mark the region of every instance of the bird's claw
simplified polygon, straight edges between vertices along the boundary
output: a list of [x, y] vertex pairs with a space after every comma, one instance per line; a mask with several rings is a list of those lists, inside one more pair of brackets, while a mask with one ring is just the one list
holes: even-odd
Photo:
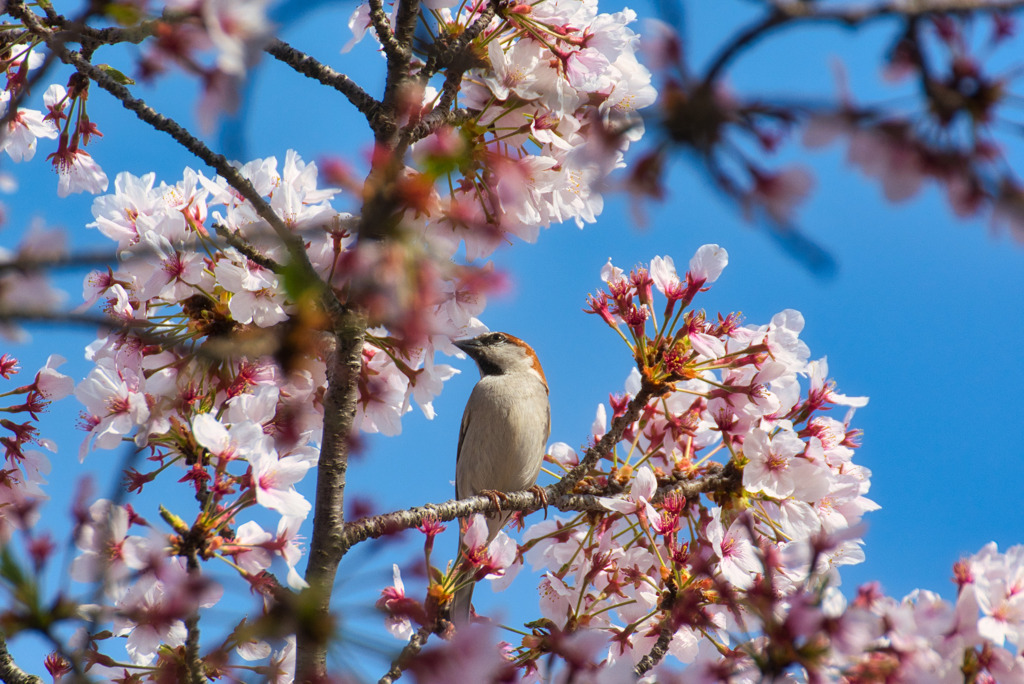
[[489, 489], [478, 491], [478, 495], [486, 496], [494, 506], [498, 514], [502, 513], [500, 502], [507, 501], [508, 499], [506, 493], [497, 490]]
[[539, 485], [535, 484], [529, 488], [529, 491], [540, 497], [544, 511], [544, 517], [547, 518], [548, 512], [548, 501], [545, 489]]

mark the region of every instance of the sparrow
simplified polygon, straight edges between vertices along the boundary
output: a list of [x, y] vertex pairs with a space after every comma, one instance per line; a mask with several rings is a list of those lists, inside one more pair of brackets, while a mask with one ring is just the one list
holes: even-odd
[[[455, 482], [457, 499], [482, 494], [499, 498], [502, 493], [534, 488], [545, 454], [545, 446], [550, 433], [550, 410], [548, 386], [540, 363], [533, 349], [522, 340], [506, 333], [493, 332], [453, 343], [476, 362], [481, 375], [468, 400], [462, 420], [458, 444]], [[473, 584], [455, 592], [449, 614], [456, 625], [469, 623]], [[489, 539], [493, 539], [512, 514], [498, 514], [487, 516]], [[463, 544], [460, 531], [460, 550]]]

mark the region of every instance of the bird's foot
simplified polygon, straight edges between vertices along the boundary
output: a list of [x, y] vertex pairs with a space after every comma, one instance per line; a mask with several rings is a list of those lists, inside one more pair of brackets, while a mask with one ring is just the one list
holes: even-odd
[[498, 490], [488, 489], [478, 491], [477, 495], [487, 496], [495, 507], [497, 513], [500, 514], [502, 511], [500, 502], [504, 502], [508, 500], [507, 494]]
[[529, 491], [540, 497], [544, 511], [544, 517], [547, 518], [548, 512], [548, 502], [545, 488], [544, 488], [539, 485], [535, 484], [529, 488]]

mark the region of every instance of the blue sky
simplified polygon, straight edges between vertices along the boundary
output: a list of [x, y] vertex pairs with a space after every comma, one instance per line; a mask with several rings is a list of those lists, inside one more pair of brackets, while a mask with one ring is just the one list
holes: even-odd
[[[790, 142], [778, 153], [778, 165], [800, 161], [817, 175], [816, 191], [798, 213], [798, 223], [836, 258], [839, 268], [831, 278], [817, 277], [782, 252], [762, 228], [745, 222], [737, 209], [713, 191], [699, 170], [682, 157], [675, 159], [666, 183], [671, 195], [663, 205], [648, 206], [646, 227], [633, 226], [626, 197], [610, 196], [599, 222], [582, 230], [567, 224], [543, 232], [536, 246], [517, 243], [496, 253], [495, 261], [513, 277], [512, 292], [491, 302], [482, 319], [492, 329], [509, 331], [533, 344], [545, 368], [552, 396], [552, 440], [579, 446], [587, 439], [597, 403], [620, 391], [631, 364], [627, 348], [596, 318], [582, 313], [586, 295], [600, 287], [599, 270], [609, 257], [626, 270], [657, 255], [670, 255], [683, 265], [701, 244], [715, 242], [729, 250], [730, 264], [712, 290], [694, 302], [709, 313], [742, 311], [749, 323], [765, 323], [778, 311], [797, 308], [807, 319], [803, 336], [815, 358], [826, 356], [840, 392], [872, 398], [853, 422], [866, 433], [857, 459], [873, 471], [871, 496], [883, 508], [867, 517], [866, 563], [843, 571], [846, 589], [873, 579], [898, 598], [917, 587], [933, 589], [952, 599], [951, 564], [992, 540], [1002, 549], [1024, 541], [1020, 512], [1024, 475], [1020, 432], [1024, 424], [1024, 366], [1017, 351], [1024, 337], [1021, 286], [1024, 269], [1024, 247], [992, 231], [987, 221], [955, 221], [934, 186], [900, 206], [886, 203], [878, 186], [845, 164], [842, 144], [810, 152]], [[407, 415], [400, 438], [370, 438], [349, 474], [350, 495], [370, 496], [380, 510], [450, 499], [459, 419], [477, 372], [470, 361], [448, 360], [462, 371], [435, 402], [438, 418], [427, 422], [418, 411]], [[888, 101], [907, 92], [883, 86], [877, 66], [893, 27], [884, 25], [859, 33], [820, 28], [776, 36], [739, 63], [729, 79], [739, 93], [832, 96], [836, 60], [845, 62], [853, 91], [864, 101]], [[362, 169], [370, 136], [361, 121], [341, 99], [267, 58], [256, 74], [250, 109], [242, 126], [250, 157], [283, 155], [290, 146], [310, 160], [327, 154], [350, 158]], [[175, 182], [185, 165], [198, 166], [164, 136], [148, 130], [98, 89], [89, 102], [90, 115], [106, 136], [89, 148], [108, 173], [157, 171], [159, 179]], [[89, 223], [91, 198], [57, 199], [44, 145], [33, 163], [3, 167], [17, 175], [22, 190], [7, 199], [9, 222], [0, 239], [7, 246], [35, 215], [68, 229], [73, 246], [101, 245]], [[377, 95], [382, 61], [365, 45], [348, 56], [338, 55], [351, 5], [312, 12], [287, 28], [283, 38], [355, 77]], [[77, 408], [70, 401], [56, 407], [48, 423], [62, 450], [53, 459], [52, 501], [41, 524], [64, 534], [72, 483], [82, 474], [75, 457], [82, 434], [72, 427]], [[353, 620], [390, 578], [390, 562], [408, 560], [411, 552], [384, 545], [359, 551], [342, 566], [341, 605]], [[687, 23], [697, 64], [753, 10], [750, 2], [697, 3]], [[30, 373], [53, 351], [66, 355], [77, 380], [87, 370], [81, 350], [93, 337], [86, 331], [36, 327], [32, 346], [6, 346]], [[192, 122], [192, 83], [173, 78], [156, 89], [139, 87], [142, 98], [185, 122]], [[486, 587], [475, 595], [480, 612], [508, 610], [525, 618], [536, 597], [528, 580], [512, 593], [493, 597]], [[100, 489], [109, 487], [119, 454], [98, 451], [85, 460]], [[81, 273], [62, 276], [74, 298], [80, 290]], [[453, 534], [437, 554], [454, 553]], [[314, 491], [311, 473], [304, 491]]]

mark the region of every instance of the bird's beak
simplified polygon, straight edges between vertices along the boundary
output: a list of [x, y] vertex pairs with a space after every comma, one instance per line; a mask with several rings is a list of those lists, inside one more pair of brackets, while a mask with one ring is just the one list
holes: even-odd
[[464, 352], [472, 358], [479, 349], [479, 342], [475, 339], [462, 340], [454, 341], [453, 344], [459, 349]]

